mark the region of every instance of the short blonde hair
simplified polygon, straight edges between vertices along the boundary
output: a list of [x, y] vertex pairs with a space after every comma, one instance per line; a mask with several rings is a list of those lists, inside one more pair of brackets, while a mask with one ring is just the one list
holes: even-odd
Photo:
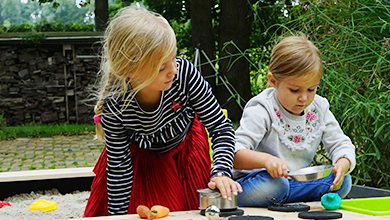
[[281, 80], [286, 77], [293, 76], [298, 76], [303, 75], [309, 73], [316, 73], [322, 75], [323, 73], [323, 65], [320, 51], [312, 42], [308, 40], [306, 36], [302, 34], [303, 35], [297, 36], [288, 36], [283, 39], [273, 48], [269, 65], [269, 72], [272, 73], [276, 80]]
[[[96, 95], [98, 100], [95, 106], [95, 114], [100, 116], [105, 98], [110, 97], [122, 97], [126, 94], [129, 94], [124, 98], [127, 104], [133, 99], [137, 92], [151, 83], [156, 78], [163, 61], [176, 47], [176, 39], [174, 31], [165, 18], [158, 14], [147, 10], [141, 7], [130, 6], [122, 9], [112, 18], [105, 32], [100, 72], [100, 81], [98, 85], [98, 90]], [[97, 137], [102, 138], [103, 134], [98, 123]]]

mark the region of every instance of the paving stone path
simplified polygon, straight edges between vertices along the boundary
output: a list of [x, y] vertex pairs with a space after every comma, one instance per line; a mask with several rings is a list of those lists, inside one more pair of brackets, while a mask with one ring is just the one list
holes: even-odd
[[20, 138], [13, 140], [0, 140], [0, 172], [42, 169], [70, 168], [79, 167], [93, 167], [100, 155], [104, 147], [104, 142], [99, 140], [94, 140], [94, 135], [76, 135], [74, 136], [55, 136], [48, 138]]

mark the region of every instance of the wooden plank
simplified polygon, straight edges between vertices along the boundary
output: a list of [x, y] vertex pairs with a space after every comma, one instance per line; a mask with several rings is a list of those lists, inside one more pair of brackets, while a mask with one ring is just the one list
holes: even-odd
[[72, 168], [54, 169], [32, 170], [25, 171], [5, 172], [0, 172], [0, 182], [6, 182], [25, 181], [36, 180], [55, 179], [68, 178], [89, 177], [93, 177], [94, 175], [93, 171], [93, 167], [84, 167], [80, 168]]
[[[276, 220], [291, 220], [298, 219], [298, 212], [283, 212], [271, 211], [265, 208], [239, 208], [244, 210], [244, 215], [257, 216], [268, 216], [272, 217]], [[193, 211], [175, 212], [171, 212], [168, 216], [163, 218], [163, 220], [205, 220], [207, 217], [200, 215], [199, 209]], [[343, 214], [342, 220], [368, 220], [366, 219], [375, 220], [389, 220], [390, 216], [374, 216], [357, 213], [339, 209], [335, 211]], [[98, 217], [88, 218], [88, 220], [138, 220], [141, 218], [137, 215], [133, 214], [131, 215], [112, 216], [102, 217]], [[319, 202], [311, 202], [306, 204], [310, 205], [311, 209], [310, 211], [323, 211], [325, 210]], [[225, 220], [228, 220], [228, 218], [221, 218]], [[86, 220], [84, 218], [77, 220]]]

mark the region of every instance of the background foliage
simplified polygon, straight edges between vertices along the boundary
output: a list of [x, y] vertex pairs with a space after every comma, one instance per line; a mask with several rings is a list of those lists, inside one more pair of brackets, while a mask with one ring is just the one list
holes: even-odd
[[0, 3], [0, 25], [6, 26], [28, 24], [40, 23], [42, 20], [53, 22], [70, 23], [89, 24], [93, 24], [94, 20], [94, 14], [93, 16], [94, 6], [92, 5], [87, 5], [84, 7], [77, 5], [75, 0], [61, 0], [60, 2], [61, 6], [55, 9], [52, 5], [48, 4], [39, 4], [39, 2], [28, 0], [2, 0]]

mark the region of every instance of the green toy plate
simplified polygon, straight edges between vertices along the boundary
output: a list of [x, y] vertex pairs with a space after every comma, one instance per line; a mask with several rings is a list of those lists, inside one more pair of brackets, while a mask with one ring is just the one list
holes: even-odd
[[375, 197], [367, 198], [347, 199], [343, 199], [339, 208], [355, 212], [376, 216], [381, 216], [390, 215], [390, 196], [388, 197]]

